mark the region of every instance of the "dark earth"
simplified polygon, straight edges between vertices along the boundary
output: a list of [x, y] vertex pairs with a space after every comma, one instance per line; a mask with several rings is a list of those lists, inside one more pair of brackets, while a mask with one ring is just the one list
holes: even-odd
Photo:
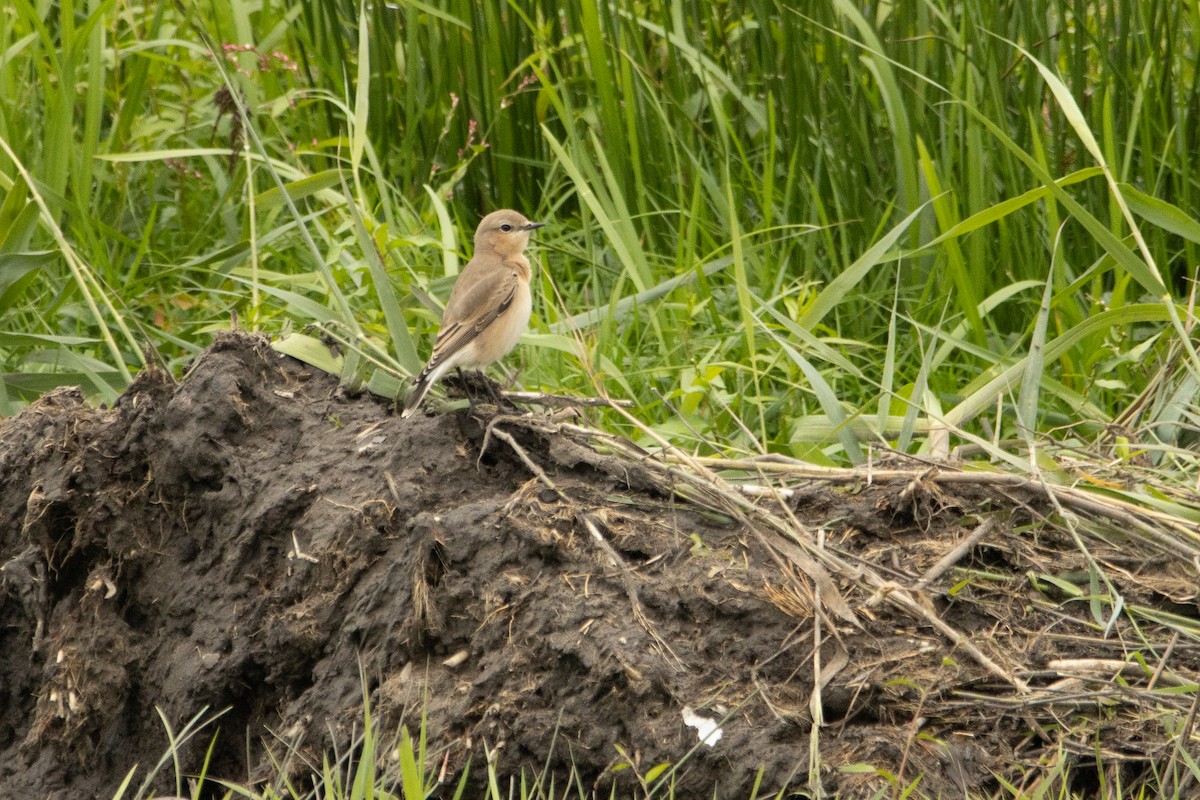
[[[788, 789], [857, 796], [914, 782], [928, 795], [989, 794], [1058, 757], [1075, 769], [1074, 790], [1095, 791], [1098, 761], [1131, 780], [1168, 749], [1196, 690], [1149, 708], [1142, 698], [1096, 700], [1103, 684], [1046, 667], [1058, 658], [1126, 659], [1134, 649], [1154, 668], [1172, 634], [1147, 623], [1134, 641], [1124, 620], [1106, 638], [1028, 574], [1069, 574], [1083, 558], [1064, 534], [1029, 526], [1043, 512], [1033, 500], [970, 488], [942, 489], [933, 502], [912, 503], [902, 483], [840, 485], [811, 481], [790, 499], [789, 512], [849, 563], [909, 585], [991, 514], [997, 525], [927, 590], [929, 610], [1034, 690], [1026, 695], [915, 613], [904, 613], [843, 574], [832, 579], [854, 616], [839, 615], [803, 572], [781, 561], [771, 534], [665, 488], [627, 459], [584, 446], [541, 410], [497, 420], [489, 438], [486, 406], [401, 421], [389, 401], [344, 395], [335, 378], [276, 353], [262, 337], [227, 333], [196, 359], [178, 383], [159, 371], [145, 371], [111, 409], [95, 408], [70, 389], [51, 393], [0, 426], [0, 792], [3, 798], [111, 798], [132, 768], [136, 789], [190, 721], [221, 716], [179, 747], [182, 773], [226, 780], [263, 789], [283, 769], [300, 789], [312, 789], [312, 766], [351, 750], [364, 722], [364, 686], [375, 731], [391, 742], [402, 724], [415, 735], [425, 719], [432, 775], [449, 797], [468, 763], [467, 797], [482, 796], [489, 753], [505, 789], [511, 776], [555, 778], [560, 796], [573, 766], [582, 794], [645, 796], [638, 784], [669, 775], [677, 797], [747, 798]], [[1142, 566], [1161, 586], [1113, 568], [1127, 599], [1196, 618], [1195, 578], [1161, 562]], [[1200, 673], [1197, 641], [1176, 637], [1158, 684], [1179, 687]], [[704, 746], [684, 713], [719, 721], [724, 736]], [[146, 795], [175, 793], [175, 766], [167, 764]], [[1120, 546], [1097, 543], [1091, 554], [1106, 564], [1120, 563]], [[1070, 699], [1046, 693], [1065, 679], [1075, 680]]]

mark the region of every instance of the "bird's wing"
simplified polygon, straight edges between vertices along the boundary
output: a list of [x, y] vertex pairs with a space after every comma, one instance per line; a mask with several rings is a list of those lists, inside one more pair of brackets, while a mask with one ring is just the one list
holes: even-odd
[[445, 312], [442, 327], [435, 342], [427, 370], [431, 369], [475, 340], [477, 336], [510, 308], [516, 295], [519, 282], [517, 272], [505, 265], [490, 268], [480, 277], [466, 285], [462, 293], [453, 292]]

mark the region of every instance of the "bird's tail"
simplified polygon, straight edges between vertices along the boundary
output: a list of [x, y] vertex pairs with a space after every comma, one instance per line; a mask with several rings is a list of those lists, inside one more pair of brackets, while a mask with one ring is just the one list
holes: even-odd
[[416, 379], [404, 409], [401, 413], [401, 418], [407, 418], [413, 415], [418, 410], [432, 386], [437, 383], [446, 372], [454, 366], [453, 359], [443, 360], [435, 358], [431, 359]]
[[421, 372], [416, 380], [405, 406], [401, 414], [401, 418], [407, 418], [413, 415], [419, 408], [434, 382], [429, 369], [427, 368]]

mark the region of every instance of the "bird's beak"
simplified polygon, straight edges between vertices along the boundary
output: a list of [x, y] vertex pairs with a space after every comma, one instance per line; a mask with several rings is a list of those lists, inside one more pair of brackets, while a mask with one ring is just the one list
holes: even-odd
[[547, 224], [543, 222], [530, 222], [523, 226], [522, 225], [522, 230], [530, 231], [539, 228], [543, 227]]

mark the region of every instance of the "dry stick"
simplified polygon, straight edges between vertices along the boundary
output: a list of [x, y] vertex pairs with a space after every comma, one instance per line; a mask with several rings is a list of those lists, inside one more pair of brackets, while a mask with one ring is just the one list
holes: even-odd
[[[822, 695], [824, 685], [821, 679], [821, 622], [822, 614], [816, 612], [813, 616], [813, 688], [810, 699], [811, 724], [809, 742], [809, 768], [808, 777], [810, 794], [818, 799], [822, 792], [820, 769], [820, 732], [824, 724]], [[814, 587], [815, 605], [819, 610], [821, 603], [820, 587]]]
[[1171, 639], [1166, 649], [1160, 659], [1147, 685], [1147, 691], [1152, 690], [1155, 686], [1160, 678], [1175, 647], [1180, 635], [1176, 629], [1173, 634]]
[[496, 425], [502, 418], [498, 416], [489, 423], [485, 431], [484, 439], [481, 445], [479, 459], [481, 459], [488, 446], [490, 438], [494, 436], [507, 443], [533, 474], [548, 488], [553, 491], [564, 501], [570, 503], [570, 499], [562, 493], [541, 467], [534, 462], [512, 436], [505, 431], [497, 429]]
[[862, 575], [875, 585], [876, 592], [867, 604], [873, 604], [883, 599], [888, 601], [901, 610], [923, 619], [958, 647], [965, 651], [983, 667], [1012, 685], [1022, 694], [1030, 691], [1027, 682], [1001, 666], [984, 653], [967, 637], [945, 622], [933, 611], [925, 607], [915, 599], [916, 591], [882, 578], [871, 570], [863, 568]]
[[[1075, 658], [1073, 659], [1058, 659], [1047, 661], [1045, 665], [1047, 671], [1056, 676], [1068, 679], [1110, 680], [1114, 676], [1126, 676], [1137, 677], [1145, 674], [1144, 665], [1135, 662], [1117, 659], [1087, 658]], [[1193, 685], [1180, 677], [1169, 674], [1164, 678], [1163, 671], [1171, 651], [1178, 639], [1179, 633], [1175, 632], [1155, 671], [1151, 676], [1144, 690], [1150, 693], [1160, 680], [1174, 687]]]
[[502, 397], [515, 403], [561, 407], [577, 406], [590, 407], [622, 407], [626, 408], [634, 406], [632, 400], [605, 398], [599, 397], [581, 397], [566, 395], [520, 391], [504, 391], [500, 393]]
[[[821, 591], [823, 601], [840, 618], [856, 626], [861, 627], [855, 614], [834, 583], [826, 566], [832, 566], [844, 574], [850, 569], [844, 562], [827, 552], [816, 548], [811, 539], [800, 535], [800, 531], [809, 532], [793, 518], [793, 526], [786, 525], [781, 519], [744, 499], [716, 475], [704, 470], [698, 476], [651, 460], [643, 459], [643, 465], [648, 463], [693, 487], [712, 498], [710, 506], [729, 513], [750, 530], [768, 550], [774, 560], [782, 567], [789, 563], [803, 571]], [[756, 525], [752, 524], [751, 517], [781, 535], [780, 541], [769, 540]]]
[[966, 538], [928, 570], [922, 576], [912, 588], [916, 591], [923, 591], [934, 581], [954, 565], [973, 549], [976, 544], [995, 527], [995, 517], [989, 516]]

